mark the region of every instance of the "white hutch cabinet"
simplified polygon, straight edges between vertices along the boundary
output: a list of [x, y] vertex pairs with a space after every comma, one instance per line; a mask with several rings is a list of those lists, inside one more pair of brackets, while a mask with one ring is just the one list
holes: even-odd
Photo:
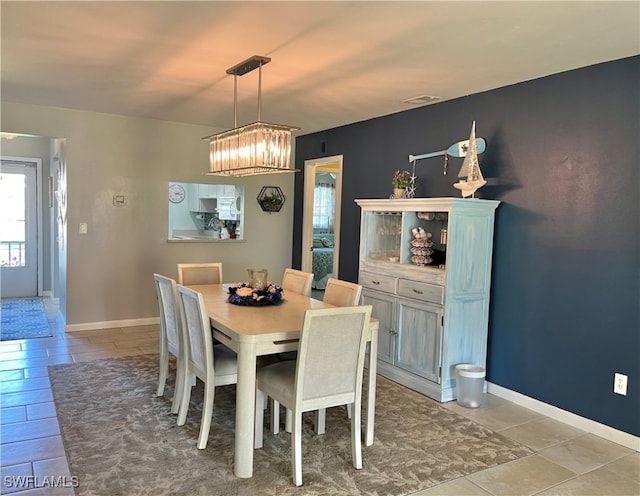
[[[360, 199], [354, 201], [361, 207], [359, 282], [363, 286], [362, 303], [373, 305], [373, 316], [379, 320], [378, 373], [441, 402], [456, 399], [455, 378], [455, 365], [463, 362], [486, 367], [487, 335], [495, 210], [500, 202], [488, 200], [452, 198], [416, 198], [392, 200]], [[420, 236], [420, 229], [432, 235], [431, 242]]]

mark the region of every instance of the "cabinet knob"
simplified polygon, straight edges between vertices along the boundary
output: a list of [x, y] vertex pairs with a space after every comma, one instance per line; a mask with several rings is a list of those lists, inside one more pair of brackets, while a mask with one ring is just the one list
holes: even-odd
[[375, 280], [371, 282], [375, 285], [380, 285], [380, 281], [375, 281]]
[[391, 330], [390, 328], [388, 332], [392, 335], [397, 335], [398, 333], [398, 332], [392, 329]]
[[422, 290], [414, 289], [413, 288], [413, 292], [417, 294], [421, 294], [422, 296], [423, 292]]

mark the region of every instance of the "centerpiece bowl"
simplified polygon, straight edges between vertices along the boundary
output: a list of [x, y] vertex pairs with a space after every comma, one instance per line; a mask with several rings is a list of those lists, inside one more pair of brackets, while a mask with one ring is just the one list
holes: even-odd
[[250, 284], [244, 283], [238, 286], [228, 288], [228, 302], [235, 305], [252, 306], [258, 306], [277, 305], [283, 303], [283, 288], [272, 284], [268, 282], [263, 289], [253, 288]]

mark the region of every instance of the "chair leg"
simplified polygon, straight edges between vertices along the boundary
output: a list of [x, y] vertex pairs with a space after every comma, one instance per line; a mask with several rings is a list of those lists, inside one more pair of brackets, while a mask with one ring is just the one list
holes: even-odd
[[302, 427], [302, 412], [296, 412], [293, 415], [292, 436], [291, 434], [292, 459], [293, 479], [296, 486], [302, 486], [302, 433], [301, 435]]
[[254, 449], [259, 449], [263, 447], [263, 439], [264, 417], [264, 411], [263, 407], [264, 401], [266, 397], [265, 393], [258, 389], [256, 389], [256, 405], [255, 410], [254, 433]]
[[323, 409], [318, 409], [315, 413], [315, 434], [320, 435], [325, 434], [326, 428], [326, 408], [321, 408]]
[[175, 384], [174, 392], [171, 409], [171, 414], [176, 414], [179, 412], [180, 402], [181, 401], [184, 384], [182, 364], [182, 358], [178, 356], [177, 362]]
[[[315, 428], [315, 434], [320, 435], [325, 434], [326, 430], [326, 409], [320, 409], [315, 412], [314, 422]], [[352, 417], [352, 404], [346, 404], [347, 416], [350, 420]]]
[[271, 430], [274, 435], [276, 435], [279, 433], [280, 423], [280, 419], [279, 415], [280, 411], [280, 404], [277, 400], [272, 400], [271, 405]]
[[285, 430], [288, 434], [292, 432], [292, 413], [290, 409], [286, 407], [285, 424]]
[[208, 380], [205, 384], [204, 401], [198, 444], [198, 449], [205, 449], [207, 444], [212, 419], [214, 403], [215, 389], [214, 380]]
[[362, 465], [361, 426], [361, 409], [357, 408], [353, 408], [351, 419], [351, 433], [352, 455], [352, 462], [355, 469], [362, 469]]
[[162, 347], [160, 355], [159, 374], [158, 384], [156, 394], [159, 397], [163, 395], [167, 377], [168, 373], [168, 354], [165, 347], [161, 346]]
[[187, 371], [183, 371], [183, 377], [182, 396], [180, 400], [179, 412], [178, 416], [177, 425], [181, 426], [185, 424], [190, 400], [192, 386], [190, 382], [191, 378], [191, 374]]

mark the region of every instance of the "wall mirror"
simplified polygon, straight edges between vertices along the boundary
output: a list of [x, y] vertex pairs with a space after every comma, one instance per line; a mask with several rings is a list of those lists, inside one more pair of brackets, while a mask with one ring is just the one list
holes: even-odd
[[169, 216], [168, 223], [168, 239], [172, 241], [207, 242], [213, 241], [242, 240], [244, 227], [244, 187], [230, 184], [205, 184], [174, 182], [169, 182], [168, 187]]

